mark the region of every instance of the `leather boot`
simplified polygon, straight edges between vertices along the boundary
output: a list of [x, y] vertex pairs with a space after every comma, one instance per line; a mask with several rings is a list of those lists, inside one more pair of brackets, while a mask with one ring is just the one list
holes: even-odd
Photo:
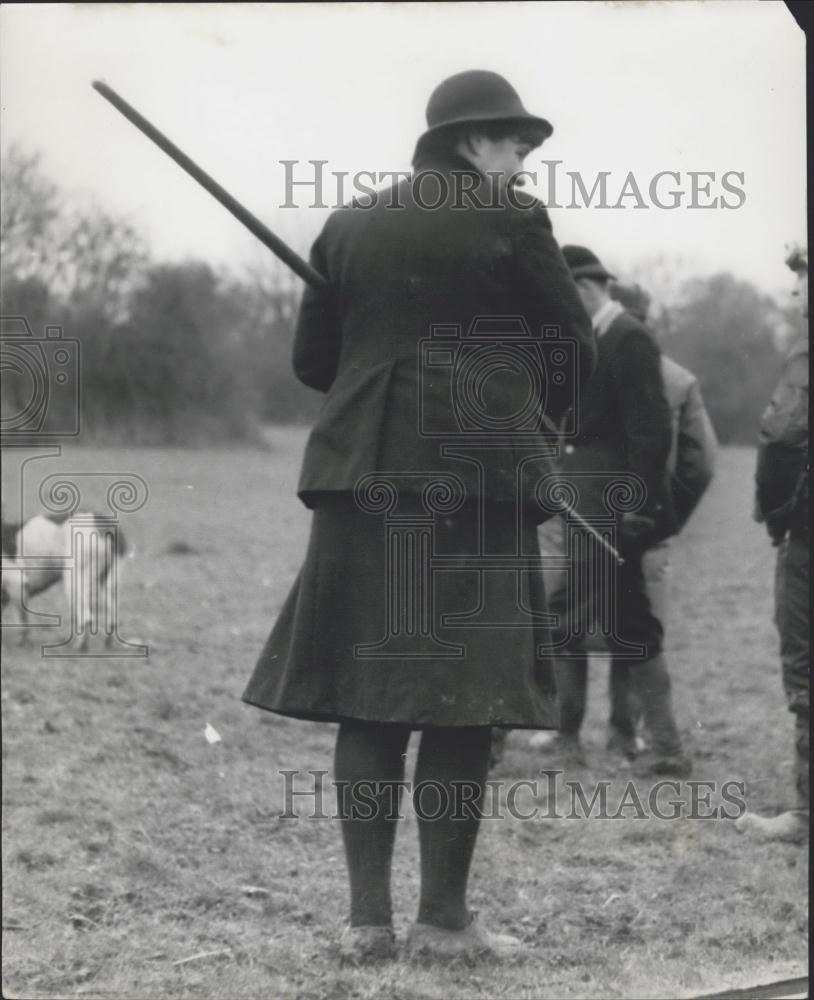
[[633, 710], [633, 701], [638, 705], [638, 699], [634, 697], [630, 688], [631, 682], [630, 675], [631, 667], [630, 662], [611, 656], [609, 682], [610, 716], [607, 749], [622, 756], [627, 761], [633, 761], [637, 755], [636, 738], [636, 717]]

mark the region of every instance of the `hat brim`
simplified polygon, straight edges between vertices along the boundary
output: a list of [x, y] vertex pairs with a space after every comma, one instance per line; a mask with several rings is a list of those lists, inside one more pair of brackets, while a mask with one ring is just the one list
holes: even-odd
[[539, 146], [553, 134], [553, 127], [547, 120], [531, 115], [494, 116], [487, 113], [481, 116], [468, 115], [447, 120], [429, 128], [419, 137], [419, 142], [426, 136], [438, 133], [453, 126], [464, 124], [493, 123], [513, 123], [532, 134], [535, 141], [535, 148]]
[[610, 280], [617, 281], [617, 277], [605, 269], [600, 263], [596, 264], [588, 264], [577, 266], [571, 269], [571, 274], [574, 279], [581, 277], [590, 278], [600, 280]]

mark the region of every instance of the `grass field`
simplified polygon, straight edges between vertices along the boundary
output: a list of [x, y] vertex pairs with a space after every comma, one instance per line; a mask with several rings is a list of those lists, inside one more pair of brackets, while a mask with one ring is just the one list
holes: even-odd
[[[269, 451], [67, 450], [60, 460], [31, 462], [29, 490], [49, 471], [131, 471], [150, 484], [150, 502], [123, 522], [138, 551], [124, 569], [120, 607], [121, 635], [149, 644], [149, 659], [41, 659], [38, 643], [54, 639], [40, 629], [26, 651], [6, 632], [3, 663], [3, 981], [7, 997], [233, 998], [676, 997], [803, 974], [807, 964], [807, 851], [799, 846], [756, 844], [738, 836], [727, 819], [503, 820], [484, 823], [474, 865], [470, 899], [489, 926], [521, 935], [529, 946], [523, 962], [501, 967], [412, 967], [401, 961], [366, 970], [340, 969], [335, 948], [346, 914], [345, 877], [338, 826], [333, 820], [284, 820], [281, 769], [330, 768], [334, 727], [286, 720], [242, 705], [239, 696], [304, 552], [310, 517], [294, 496], [304, 432], [274, 431]], [[735, 449], [722, 452], [716, 482], [674, 551], [673, 614], [667, 638], [678, 716], [696, 760], [695, 780], [744, 780], [749, 804], [770, 811], [792, 802], [792, 721], [783, 701], [771, 608], [773, 549], [750, 517], [753, 452]], [[623, 782], [630, 776], [604, 754], [606, 669], [599, 659], [592, 665], [587, 767], [568, 777]], [[408, 815], [399, 833], [395, 866], [396, 929], [403, 934], [414, 915], [418, 888], [415, 820]], [[550, 762], [528, 747], [528, 733], [515, 732], [495, 778], [532, 778]], [[56, 589], [36, 599], [41, 610], [66, 611]], [[203, 736], [209, 722], [223, 740], [211, 746]], [[13, 481], [15, 464], [7, 460], [4, 476]]]

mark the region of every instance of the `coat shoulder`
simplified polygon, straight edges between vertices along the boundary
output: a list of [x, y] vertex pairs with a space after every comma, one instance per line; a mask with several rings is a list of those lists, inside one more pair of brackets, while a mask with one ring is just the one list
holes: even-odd
[[809, 351], [809, 344], [807, 338], [801, 337], [794, 341], [789, 350], [787, 356], [787, 361], [790, 362], [797, 358], [803, 358], [808, 359]]
[[[549, 233], [554, 232], [548, 211], [543, 203], [539, 199], [522, 189], [516, 188], [512, 193], [509, 205], [505, 206], [505, 215], [510, 225], [523, 229], [533, 230], [542, 228]], [[488, 213], [481, 213], [487, 215], [497, 215], [497, 213]]]
[[693, 373], [669, 357], [662, 353], [661, 360], [663, 376], [668, 395], [682, 398], [686, 398], [692, 390], [698, 386], [697, 380]]
[[652, 334], [645, 325], [630, 313], [625, 310], [620, 313], [611, 323], [606, 334], [621, 338], [632, 333], [644, 334], [648, 339], [652, 339]]
[[793, 344], [786, 357], [784, 377], [794, 388], [807, 390], [809, 382], [809, 346], [807, 340], [798, 340]]
[[511, 201], [515, 209], [521, 211], [541, 214], [547, 218], [548, 214], [547, 210], [541, 200], [523, 188], [519, 187], [513, 187], [511, 195]]
[[626, 354], [632, 352], [642, 352], [647, 355], [654, 354], [660, 356], [661, 353], [654, 336], [647, 326], [625, 310], [617, 316], [611, 323], [606, 332], [600, 339], [600, 344], [603, 340], [613, 355]]

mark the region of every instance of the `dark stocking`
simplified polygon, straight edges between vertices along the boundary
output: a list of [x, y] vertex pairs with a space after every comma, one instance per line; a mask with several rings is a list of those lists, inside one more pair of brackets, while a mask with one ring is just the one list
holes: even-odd
[[390, 886], [391, 866], [398, 814], [399, 790], [396, 783], [404, 780], [404, 756], [410, 733], [409, 726], [352, 721], [341, 724], [337, 735], [334, 770], [337, 787], [337, 799], [350, 884], [351, 904], [350, 922], [352, 926], [391, 925], [392, 909]]
[[414, 780], [414, 806], [418, 819], [421, 856], [421, 890], [418, 921], [449, 929], [461, 929], [467, 925], [466, 891], [469, 871], [479, 826], [481, 805], [489, 766], [491, 731], [486, 727], [427, 729], [422, 736]]

